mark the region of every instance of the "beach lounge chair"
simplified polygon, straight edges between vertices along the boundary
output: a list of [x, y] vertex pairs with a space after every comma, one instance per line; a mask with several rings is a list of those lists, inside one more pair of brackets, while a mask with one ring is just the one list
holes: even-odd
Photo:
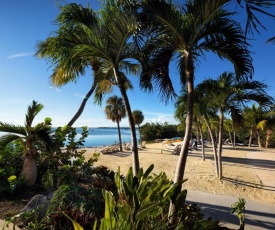
[[181, 148], [182, 145], [180, 144], [177, 145], [172, 147], [166, 148], [161, 150], [161, 154], [163, 151], [171, 152], [170, 153], [178, 155], [180, 154]]
[[124, 147], [125, 150], [130, 150], [131, 148], [130, 147], [130, 143], [126, 143]]
[[107, 146], [101, 149], [100, 150], [101, 153], [104, 154], [108, 154], [116, 152], [120, 151], [119, 150], [119, 146], [118, 145], [115, 145], [111, 146]]
[[138, 146], [138, 148], [146, 148], [145, 145], [146, 145], [146, 141], [142, 141], [141, 145]]

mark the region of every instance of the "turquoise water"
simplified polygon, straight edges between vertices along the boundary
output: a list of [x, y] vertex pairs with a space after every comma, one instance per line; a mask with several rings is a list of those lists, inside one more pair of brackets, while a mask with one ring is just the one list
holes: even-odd
[[[118, 143], [119, 139], [118, 136], [118, 132], [117, 128], [89, 128], [89, 134], [87, 138], [85, 140], [84, 147], [92, 147], [101, 146], [112, 145]], [[131, 138], [130, 129], [128, 128], [121, 128], [121, 135], [122, 143], [125, 142], [131, 142]], [[81, 128], [77, 128], [76, 130], [78, 134], [76, 138], [77, 141], [80, 136], [81, 136], [82, 129]], [[137, 130], [136, 133], [138, 142], [139, 140], [139, 134]], [[0, 136], [4, 134], [0, 132]]]
[[[84, 147], [88, 147], [103, 146], [110, 145], [118, 143], [119, 140], [118, 135], [118, 130], [115, 128], [89, 128], [89, 134], [87, 138], [85, 140]], [[131, 138], [130, 129], [126, 128], [121, 128], [121, 135], [122, 143], [125, 142], [131, 142]], [[77, 127], [77, 131], [80, 135], [76, 137], [80, 137], [81, 129]], [[137, 140], [139, 140], [139, 136], [138, 132], [136, 132], [137, 136]]]

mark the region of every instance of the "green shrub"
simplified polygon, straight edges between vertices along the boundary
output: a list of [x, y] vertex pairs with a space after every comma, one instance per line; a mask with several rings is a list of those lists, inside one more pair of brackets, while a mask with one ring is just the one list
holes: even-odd
[[[20, 174], [22, 169], [23, 163], [21, 156], [23, 151], [21, 147], [18, 143], [19, 142], [15, 142], [0, 148], [0, 196], [3, 196], [8, 193], [12, 193], [16, 192], [16, 188], [21, 186], [22, 182], [21, 184]], [[11, 177], [16, 179], [15, 181], [15, 179], [11, 180]]]
[[[219, 229], [220, 227], [218, 222], [214, 222], [209, 219], [204, 221], [200, 208], [196, 205], [189, 205], [185, 204], [187, 190], [183, 190], [177, 195], [177, 191], [186, 180], [183, 181], [178, 184], [173, 184], [162, 171], [159, 175], [151, 174], [153, 168], [152, 164], [144, 173], [142, 168], [136, 177], [133, 176], [132, 168], [129, 169], [128, 173], [124, 179], [121, 179], [120, 171], [116, 174], [115, 178], [118, 194], [118, 199], [109, 191], [104, 190], [105, 206], [105, 211], [104, 218], [101, 220], [99, 228], [103, 230], [112, 229], [119, 229], [123, 230], [134, 229], [145, 230], [156, 229], [160, 230], [173, 229]], [[168, 209], [170, 201], [175, 202], [178, 219], [179, 220], [176, 226], [170, 226], [168, 222]], [[92, 229], [96, 229], [97, 222]]]

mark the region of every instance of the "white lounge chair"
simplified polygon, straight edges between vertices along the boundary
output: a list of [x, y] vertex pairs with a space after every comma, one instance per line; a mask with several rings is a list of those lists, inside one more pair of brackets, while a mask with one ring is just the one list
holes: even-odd
[[144, 146], [146, 145], [146, 141], [142, 141], [141, 145], [137, 145], [139, 146], [137, 147], [142, 149], [147, 147]]
[[161, 154], [163, 151], [171, 152], [170, 153], [178, 155], [180, 154], [181, 148], [182, 145], [180, 144], [177, 145], [172, 147], [166, 148], [161, 150]]

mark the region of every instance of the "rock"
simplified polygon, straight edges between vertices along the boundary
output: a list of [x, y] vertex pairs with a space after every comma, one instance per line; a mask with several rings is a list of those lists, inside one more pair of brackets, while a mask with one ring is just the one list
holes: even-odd
[[[54, 192], [52, 192], [47, 196], [39, 194], [34, 196], [28, 203], [20, 212], [20, 213], [18, 220], [17, 219], [16, 223], [18, 226], [22, 225], [26, 225], [34, 220], [36, 220], [41, 221], [45, 216], [51, 199], [52, 199]], [[31, 212], [33, 211], [35, 212], [31, 215], [28, 215], [28, 219], [22, 217], [24, 216], [20, 214], [26, 212]]]

